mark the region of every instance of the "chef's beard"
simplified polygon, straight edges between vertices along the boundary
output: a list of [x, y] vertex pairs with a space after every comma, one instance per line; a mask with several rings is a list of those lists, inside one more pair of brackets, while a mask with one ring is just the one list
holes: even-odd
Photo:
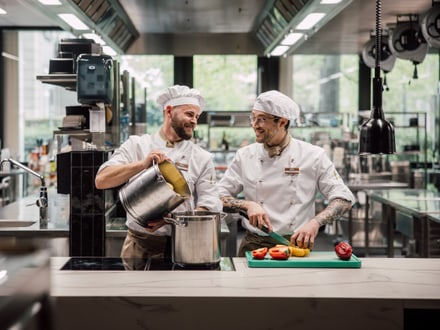
[[[192, 138], [193, 134], [194, 128], [192, 128], [191, 133], [187, 133], [187, 132], [185, 129], [185, 125], [184, 123], [180, 123], [174, 118], [172, 118], [171, 121], [171, 126], [175, 132], [178, 137], [183, 140], [189, 140]], [[193, 126], [189, 126], [187, 127], [191, 127]]]

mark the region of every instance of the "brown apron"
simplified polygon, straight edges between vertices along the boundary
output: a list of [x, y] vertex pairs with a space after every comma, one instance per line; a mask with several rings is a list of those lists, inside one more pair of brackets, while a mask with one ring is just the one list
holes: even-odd
[[129, 270], [138, 270], [145, 266], [145, 259], [149, 258], [158, 259], [171, 259], [171, 236], [157, 236], [135, 232], [130, 229], [128, 229], [127, 235], [124, 241], [121, 251], [121, 255], [125, 268]]

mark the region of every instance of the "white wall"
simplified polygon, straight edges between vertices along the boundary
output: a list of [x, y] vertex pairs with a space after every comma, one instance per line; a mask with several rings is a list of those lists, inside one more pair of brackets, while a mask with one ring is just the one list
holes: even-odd
[[3, 33], [4, 43], [4, 50], [2, 54], [4, 63], [4, 101], [4, 109], [5, 109], [3, 126], [4, 130], [4, 141], [2, 141], [3, 147], [9, 148], [11, 153], [11, 158], [16, 158], [20, 148], [19, 134], [17, 134], [19, 130], [19, 102], [18, 93], [19, 89], [18, 82], [18, 60], [18, 33], [14, 31], [8, 31]]

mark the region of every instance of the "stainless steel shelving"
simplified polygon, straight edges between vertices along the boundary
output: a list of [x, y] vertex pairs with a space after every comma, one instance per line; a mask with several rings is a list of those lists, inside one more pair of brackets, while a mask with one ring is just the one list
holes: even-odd
[[77, 79], [76, 74], [50, 74], [48, 75], [39, 75], [36, 77], [40, 82], [56, 85], [64, 88], [68, 90], [76, 91], [76, 81]]

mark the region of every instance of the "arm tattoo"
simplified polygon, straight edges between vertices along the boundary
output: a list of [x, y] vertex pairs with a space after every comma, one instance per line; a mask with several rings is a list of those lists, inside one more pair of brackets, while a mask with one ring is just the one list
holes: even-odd
[[233, 211], [246, 210], [244, 207], [245, 201], [243, 200], [234, 198], [230, 196], [223, 196], [225, 197], [221, 197], [221, 199], [225, 208], [229, 208]]
[[346, 212], [351, 209], [351, 202], [340, 198], [336, 198], [329, 203], [327, 207], [314, 218], [321, 226], [325, 224], [330, 224], [334, 221], [338, 219]]

